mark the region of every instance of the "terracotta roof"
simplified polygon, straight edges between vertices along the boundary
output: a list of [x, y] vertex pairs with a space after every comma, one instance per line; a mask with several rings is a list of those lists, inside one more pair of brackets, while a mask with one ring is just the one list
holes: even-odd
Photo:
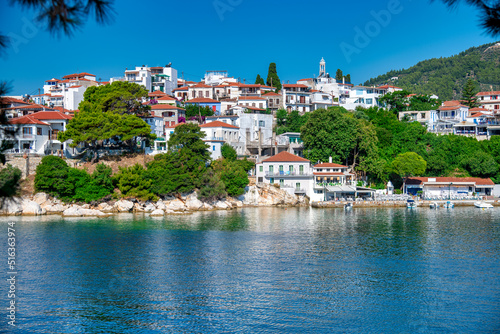
[[470, 108], [469, 111], [472, 112], [476, 112], [489, 111], [488, 109], [479, 107], [480, 108]]
[[297, 82], [301, 81], [305, 81], [314, 80], [311, 78], [306, 78], [304, 79], [297, 80], [299, 81]]
[[[51, 107], [50, 109], [58, 111], [64, 113], [68, 112], [70, 113], [74, 112], [74, 111], [66, 109], [62, 108], [64, 107], [58, 106], [53, 106], [55, 107]], [[76, 111], [78, 111], [77, 109]]]
[[83, 86], [81, 85], [75, 85], [77, 86], [72, 86], [68, 87], [68, 89], [71, 88], [78, 88]]
[[187, 123], [178, 123], [173, 126], [168, 126], [164, 127], [168, 129], [169, 127], [170, 129], [178, 127], [178, 126], [186, 124]]
[[500, 91], [491, 91], [487, 92], [480, 92], [475, 95], [477, 96], [483, 96], [496, 95], [500, 95]]
[[286, 151], [283, 151], [278, 154], [271, 157], [263, 161], [264, 162], [310, 162], [310, 161], [306, 159], [290, 153]]
[[165, 96], [161, 96], [163, 97], [157, 99], [158, 101], [162, 100], [160, 101], [168, 101], [173, 100], [171, 101], [176, 101], [178, 100], [170, 96], [166, 95]]
[[215, 100], [208, 98], [195, 98], [184, 102], [187, 103], [220, 103], [220, 101]]
[[173, 91], [186, 90], [190, 89], [189, 88], [188, 86], [183, 86], [185, 87], [181, 87], [174, 89], [173, 90]]
[[203, 83], [198, 83], [195, 85], [191, 87], [194, 88], [212, 88], [212, 86], [207, 85]]
[[153, 110], [163, 110], [172, 109], [185, 110], [185, 109], [169, 104], [155, 104], [157, 105], [152, 105], [151, 108]]
[[274, 92], [268, 92], [264, 94], [262, 95], [264, 96], [281, 96], [281, 95]]
[[250, 106], [237, 105], [237, 106], [252, 110], [261, 111], [265, 111], [266, 109], [259, 108]]
[[402, 88], [390, 85], [385, 85], [377, 87], [377, 89], [386, 89], [391, 88], [400, 89]]
[[347, 168], [349, 167], [344, 165], [333, 163], [320, 163], [313, 166], [315, 168]]
[[209, 122], [199, 126], [203, 128], [224, 127], [229, 128], [239, 129], [239, 127], [230, 124], [224, 123], [226, 122], [218, 121], [217, 120], [215, 121]]
[[48, 123], [44, 122], [41, 121], [33, 117], [33, 115], [27, 115], [25, 116], [14, 118], [8, 121], [9, 124], [30, 124], [45, 125], [49, 125]]
[[6, 108], [11, 110], [20, 109], [42, 109], [46, 107], [38, 104], [25, 104], [27, 105], [17, 106], [8, 108]]
[[31, 116], [39, 120], [48, 120], [71, 119], [72, 117], [63, 113], [59, 111], [39, 111], [29, 116]]
[[472, 118], [484, 116], [486, 116], [486, 115], [480, 112], [477, 112], [473, 113], [468, 117]]
[[445, 101], [441, 104], [444, 106], [457, 106], [461, 104], [461, 101], [456, 100], [453, 100], [449, 101]]
[[244, 88], [266, 88], [273, 89], [273, 87], [259, 84], [239, 84], [239, 87]]
[[18, 99], [10, 97], [0, 97], [0, 104], [17, 103], [28, 104], [28, 103]]
[[[465, 177], [461, 178], [457, 177], [435, 177], [437, 183], [474, 183], [477, 185], [494, 185], [493, 181], [489, 178], [485, 178]], [[421, 184], [425, 182], [429, 182], [429, 177], [412, 177], [407, 179], [406, 184]]]
[[240, 100], [266, 100], [266, 99], [261, 97], [245, 96], [241, 96], [237, 98]]
[[61, 81], [61, 80], [54, 78], [44, 81], [47, 82], [53, 82], [53, 81], [57, 82]]
[[283, 88], [309, 88], [308, 86], [301, 84], [283, 84]]
[[148, 93], [148, 96], [163, 96], [167, 95], [167, 94], [158, 90], [153, 92]]

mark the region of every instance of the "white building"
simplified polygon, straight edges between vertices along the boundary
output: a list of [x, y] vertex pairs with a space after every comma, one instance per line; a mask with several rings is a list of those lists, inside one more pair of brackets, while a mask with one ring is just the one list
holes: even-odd
[[[88, 87], [101, 85], [96, 80], [96, 76], [85, 72], [82, 73], [77, 73], [64, 76], [61, 80], [54, 78], [47, 80], [43, 87], [44, 91], [43, 100], [48, 106], [52, 106], [63, 107], [69, 110], [77, 110], [80, 103], [84, 99], [83, 95]], [[39, 98], [41, 103], [43, 101]]]
[[226, 143], [230, 144], [239, 142], [239, 127], [219, 121], [213, 121], [208, 123], [200, 125], [201, 129], [206, 135], [203, 141], [210, 146], [209, 150], [211, 153], [211, 157], [213, 161], [222, 157], [221, 150], [222, 145]]
[[283, 84], [282, 89], [283, 103], [287, 111], [296, 110], [303, 113], [311, 111], [310, 89], [308, 86], [300, 84]]
[[110, 79], [110, 83], [117, 81], [126, 81], [139, 84], [145, 87], [147, 91], [152, 92], [158, 90], [172, 96], [173, 90], [177, 88], [177, 69], [172, 68], [170, 64], [165, 66], [151, 67], [144, 65], [135, 67], [135, 69], [131, 70], [126, 69], [123, 77], [115, 77]]
[[313, 186], [314, 190], [311, 196], [312, 201], [325, 201], [344, 199], [357, 197], [357, 190], [355, 182], [355, 175], [348, 172], [348, 166], [332, 163], [330, 158], [330, 163], [320, 163], [313, 166], [314, 184]]
[[203, 80], [206, 85], [210, 85], [212, 86], [219, 85], [224, 82], [237, 82], [237, 79], [236, 79], [232, 77], [228, 77], [228, 72], [226, 71], [206, 71], [205, 75]]
[[265, 110], [267, 109], [267, 99], [259, 96], [239, 96], [237, 101], [239, 106], [243, 106], [254, 107]]
[[284, 151], [267, 159], [256, 165], [256, 171], [257, 183], [270, 184], [276, 184], [291, 194], [311, 196], [313, 176], [311, 162], [305, 158], [299, 157], [288, 152]]
[[492, 91], [488, 92], [479, 92], [476, 96], [478, 97], [478, 101], [481, 107], [500, 113], [500, 91]]
[[428, 131], [431, 132], [445, 134], [449, 134], [454, 132], [453, 124], [454, 125], [460, 122], [465, 122], [469, 114], [469, 109], [466, 105], [462, 105], [460, 101], [444, 101], [440, 107], [436, 110], [431, 111], [430, 118], [428, 124]]

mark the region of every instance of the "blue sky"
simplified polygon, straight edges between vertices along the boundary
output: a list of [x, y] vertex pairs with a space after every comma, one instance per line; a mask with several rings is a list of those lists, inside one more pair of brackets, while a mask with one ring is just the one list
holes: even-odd
[[231, 76], [253, 83], [257, 74], [266, 77], [269, 63], [276, 62], [280, 80], [292, 82], [317, 75], [320, 58], [325, 57], [327, 72], [334, 74], [340, 67], [345, 74], [350, 73], [353, 83], [357, 84], [392, 69], [407, 68], [422, 60], [456, 54], [470, 47], [496, 41], [480, 29], [476, 10], [464, 4], [453, 10], [448, 9], [439, 1], [416, 0], [352, 1], [277, 1], [243, 0], [138, 1], [116, 0], [114, 6], [116, 13], [114, 22], [104, 26], [96, 24], [91, 17], [84, 26], [71, 37], [56, 37], [34, 24], [35, 12], [10, 6], [6, 0], [0, 0], [0, 31], [15, 38], [5, 57], [0, 59], [0, 80], [11, 81], [11, 95], [35, 94], [47, 79], [77, 72], [89, 72], [106, 82], [111, 77], [123, 75], [124, 69], [140, 65], [159, 66], [172, 62], [173, 66], [189, 80], [201, 80], [206, 70], [227, 70]]

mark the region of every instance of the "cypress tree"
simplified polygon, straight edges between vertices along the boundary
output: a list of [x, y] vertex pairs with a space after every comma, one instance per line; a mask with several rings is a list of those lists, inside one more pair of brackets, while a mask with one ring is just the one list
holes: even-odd
[[469, 78], [466, 83], [463, 90], [462, 95], [462, 103], [465, 105], [469, 106], [469, 108], [474, 108], [479, 106], [478, 99], [476, 95], [477, 93], [476, 86], [473, 80]]
[[256, 81], [255, 79], [255, 84], [258, 84], [265, 85], [264, 79], [259, 75], [261, 74], [257, 74]]
[[267, 81], [267, 85], [270, 86], [275, 87], [277, 91], [281, 90], [282, 86], [279, 78], [277, 72], [275, 63], [270, 63], [268, 72]]
[[342, 82], [343, 77], [343, 73], [341, 69], [337, 69], [335, 78], [338, 82]]

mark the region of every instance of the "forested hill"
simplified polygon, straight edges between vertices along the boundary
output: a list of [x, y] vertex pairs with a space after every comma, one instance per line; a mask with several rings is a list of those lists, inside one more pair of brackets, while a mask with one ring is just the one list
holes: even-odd
[[386, 84], [391, 84], [408, 90], [417, 94], [437, 94], [441, 100], [446, 100], [457, 99], [461, 97], [462, 89], [467, 79], [471, 77], [478, 83], [478, 87], [481, 91], [500, 90], [500, 43], [492, 43], [477, 47], [473, 47], [457, 55], [445, 58], [435, 58], [419, 62], [415, 65], [407, 69], [397, 70], [392, 70], [384, 74], [366, 81], [364, 85], [368, 86]]

